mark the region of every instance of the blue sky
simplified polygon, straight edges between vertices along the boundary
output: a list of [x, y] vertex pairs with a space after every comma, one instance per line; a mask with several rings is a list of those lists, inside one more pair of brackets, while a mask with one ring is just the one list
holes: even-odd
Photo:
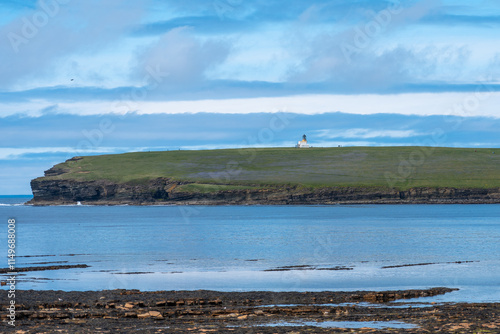
[[75, 155], [170, 149], [199, 149], [254, 146], [291, 146], [306, 132], [313, 146], [364, 145], [431, 145], [461, 147], [498, 147], [500, 118], [500, 46], [498, 35], [500, 24], [500, 3], [494, 0], [462, 1], [438, 0], [383, 1], [375, 0], [246, 1], [240, 0], [188, 1], [132, 0], [52, 0], [34, 1], [10, 0], [0, 3], [0, 194], [30, 194], [29, 181], [53, 165]]

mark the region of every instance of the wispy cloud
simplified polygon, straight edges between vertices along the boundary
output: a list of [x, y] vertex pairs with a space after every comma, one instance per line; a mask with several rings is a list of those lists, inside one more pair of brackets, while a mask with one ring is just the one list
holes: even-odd
[[181, 86], [197, 86], [204, 79], [205, 71], [211, 67], [223, 61], [227, 57], [230, 48], [228, 43], [221, 40], [211, 39], [202, 41], [193, 36], [189, 27], [182, 27], [173, 29], [165, 34], [155, 43], [140, 53], [138, 64], [136, 70], [140, 78], [152, 70], [160, 71], [163, 75], [160, 83], [155, 81], [154, 85], [165, 84], [169, 87], [173, 86], [177, 89]]
[[356, 138], [360, 139], [379, 138], [387, 137], [388, 138], [405, 138], [418, 136], [425, 135], [424, 133], [418, 133], [413, 130], [379, 130], [369, 129], [353, 128], [355, 129], [342, 130], [324, 129], [320, 130], [316, 130], [314, 133], [316, 137], [323, 138], [331, 138], [329, 139], [338, 138]]
[[16, 159], [21, 158], [28, 155], [45, 155], [61, 153], [69, 153], [73, 154], [78, 153], [82, 155], [90, 155], [98, 153], [102, 154], [106, 153], [110, 153], [120, 151], [127, 151], [122, 149], [116, 148], [103, 147], [89, 148], [65, 147], [41, 147], [19, 148], [0, 147], [0, 160], [12, 160]]
[[500, 102], [500, 92], [491, 91], [485, 86], [479, 86], [478, 91], [473, 93], [468, 92], [454, 93], [421, 93], [392, 95], [388, 94], [384, 95], [369, 94], [357, 95], [298, 95], [286, 97], [269, 97], [230, 99], [212, 99], [169, 101], [146, 101], [132, 100], [102, 101], [91, 100], [89, 101], [61, 102], [54, 106], [51, 101], [37, 100], [30, 103], [0, 103], [0, 107], [3, 111], [0, 117], [18, 114], [38, 116], [48, 113], [55, 114], [94, 115], [119, 114], [123, 115], [130, 112], [134, 112], [138, 114], [167, 114], [198, 113], [202, 112], [226, 114], [248, 114], [266, 112], [289, 112], [303, 114], [317, 114], [340, 111], [345, 113], [367, 115], [380, 113], [429, 116], [434, 115], [451, 115], [465, 117], [477, 117], [482, 116], [499, 118], [498, 106]]
[[484, 25], [482, 26], [493, 28], [500, 25], [500, 15], [487, 16], [475, 15], [463, 15], [437, 14], [429, 15], [423, 18], [422, 22], [435, 24], [442, 25], [446, 25], [455, 24], [464, 25], [464, 24], [477, 26], [478, 25]]

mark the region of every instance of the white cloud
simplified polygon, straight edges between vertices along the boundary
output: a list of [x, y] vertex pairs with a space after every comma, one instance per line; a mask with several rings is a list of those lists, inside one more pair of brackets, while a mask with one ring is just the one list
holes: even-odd
[[0, 160], [12, 160], [18, 158], [23, 155], [30, 154], [62, 153], [69, 153], [73, 154], [76, 153], [81, 154], [104, 153], [111, 153], [117, 151], [117, 149], [108, 147], [84, 148], [81, 149], [76, 147], [41, 147], [19, 148], [8, 148], [0, 148]]
[[461, 93], [413, 93], [394, 95], [301, 95], [282, 97], [229, 99], [223, 100], [173, 101], [117, 101], [113, 102], [99, 101], [78, 102], [36, 101], [29, 103], [0, 103], [1, 116], [23, 113], [33, 116], [40, 116], [43, 109], [57, 104], [59, 112], [80, 115], [94, 115], [114, 113], [121, 114], [134, 111], [140, 114], [169, 114], [210, 112], [224, 114], [242, 114], [280, 111], [310, 115], [338, 111], [346, 113], [364, 115], [382, 113], [425, 116], [434, 115], [450, 115], [462, 117], [489, 117], [500, 118], [500, 92], [486, 92], [486, 88], [477, 93], [473, 92]]
[[408, 146], [415, 145], [415, 143], [409, 142], [398, 142], [387, 144], [389, 143], [382, 143], [374, 141], [368, 141], [356, 140], [350, 141], [344, 140], [337, 141], [339, 140], [332, 140], [328, 141], [325, 140], [321, 141], [314, 141], [310, 143], [312, 147], [335, 147], [340, 146], [344, 147], [353, 146], [363, 146], [368, 147], [368, 146], [372, 147], [377, 146]]
[[318, 130], [314, 135], [321, 138], [358, 138], [365, 139], [382, 137], [397, 138], [406, 138], [420, 135], [424, 135], [411, 130], [374, 130], [370, 129], [354, 128], [356, 129], [340, 130], [326, 129], [322, 130]]
[[229, 44], [220, 40], [210, 39], [203, 42], [195, 37], [192, 33], [193, 29], [188, 27], [182, 27], [173, 29], [161, 36], [159, 40], [141, 53], [137, 70], [139, 76], [141, 77], [149, 73], [148, 68], [154, 69], [158, 68], [167, 75], [163, 78], [166, 82], [177, 86], [182, 85], [191, 85], [202, 80], [205, 75], [205, 71], [225, 60], [229, 52]]

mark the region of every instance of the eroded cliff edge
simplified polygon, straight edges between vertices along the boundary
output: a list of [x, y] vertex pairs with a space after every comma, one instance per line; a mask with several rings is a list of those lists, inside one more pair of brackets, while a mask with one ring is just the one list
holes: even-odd
[[177, 191], [178, 186], [184, 184], [165, 178], [159, 178], [142, 185], [126, 184], [118, 184], [104, 180], [88, 181], [84, 182], [71, 180], [50, 180], [36, 179], [31, 182], [34, 197], [30, 204], [39, 205], [51, 205], [74, 204], [78, 203], [96, 205], [143, 205], [166, 204], [231, 205], [260, 204], [264, 205], [309, 204], [399, 204], [411, 203], [418, 204], [437, 204], [454, 203], [461, 204], [500, 203], [500, 189], [415, 188], [404, 191], [393, 189], [384, 189], [356, 187], [332, 187], [318, 188], [313, 190], [301, 187], [285, 186], [269, 186], [252, 189], [230, 190], [222, 190], [203, 193]]

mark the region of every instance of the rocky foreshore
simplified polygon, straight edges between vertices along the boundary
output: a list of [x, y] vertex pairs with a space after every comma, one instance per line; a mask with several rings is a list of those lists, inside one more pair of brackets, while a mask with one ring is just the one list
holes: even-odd
[[201, 205], [298, 205], [331, 204], [489, 204], [500, 203], [500, 188], [487, 189], [424, 188], [413, 188], [403, 191], [391, 188], [349, 187], [329, 187], [313, 189], [295, 186], [284, 186], [270, 185], [246, 189], [226, 190], [207, 192], [186, 192], [177, 190], [179, 186], [190, 182], [182, 183], [165, 178], [159, 178], [142, 185], [126, 184], [119, 184], [104, 180], [88, 181], [56, 180], [35, 179], [31, 183], [34, 198], [28, 203], [35, 205], [70, 205], [78, 203], [92, 205], [165, 205], [178, 204]]
[[235, 292], [197, 291], [169, 291], [143, 292], [136, 290], [120, 290], [73, 292], [51, 291], [16, 291], [15, 327], [8, 325], [8, 298], [2, 298], [2, 332], [17, 333], [236, 333], [436, 333], [500, 333], [500, 321], [498, 317], [500, 304], [440, 304], [425, 302], [425, 298], [415, 302], [407, 299], [433, 296], [454, 291], [445, 287], [425, 290], [390, 291], [378, 292]]

